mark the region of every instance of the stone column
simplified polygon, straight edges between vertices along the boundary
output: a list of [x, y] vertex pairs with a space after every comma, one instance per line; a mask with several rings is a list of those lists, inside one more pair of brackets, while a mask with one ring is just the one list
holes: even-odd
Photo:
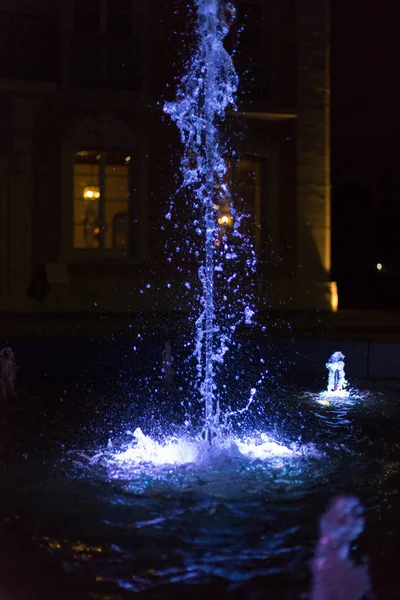
[[8, 259], [9, 255], [9, 233], [10, 235], [8, 224], [9, 219], [8, 184], [8, 161], [4, 155], [0, 155], [0, 309], [6, 309], [7, 307], [9, 295], [9, 263]]
[[31, 266], [32, 246], [32, 199], [33, 195], [32, 160], [32, 138], [34, 119], [34, 110], [38, 101], [31, 98], [15, 98], [13, 102], [13, 139], [8, 200], [9, 200], [9, 241], [8, 252], [10, 296], [10, 309], [15, 310], [22, 310], [26, 305], [27, 301], [26, 294], [32, 274]]
[[330, 204], [330, 114], [329, 19], [328, 0], [297, 0], [298, 26], [298, 76], [297, 99], [298, 124], [297, 135], [297, 183], [298, 189], [297, 232], [297, 308], [331, 308], [330, 263], [330, 239], [331, 227]]

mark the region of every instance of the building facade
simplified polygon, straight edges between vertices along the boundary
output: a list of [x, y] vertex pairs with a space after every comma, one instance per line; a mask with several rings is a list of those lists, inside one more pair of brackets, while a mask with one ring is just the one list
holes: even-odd
[[[179, 264], [168, 260], [168, 244], [189, 235], [190, 219], [186, 202], [177, 198], [174, 222], [166, 224], [165, 215], [178, 186], [180, 144], [176, 128], [162, 113], [163, 99], [171, 100], [191, 41], [190, 26], [193, 16], [183, 1], [138, 0], [2, 0], [0, 6], [0, 283], [0, 310], [6, 312], [87, 312], [155, 310], [176, 310], [183, 293]], [[227, 41], [234, 51], [234, 60], [241, 79], [238, 110], [227, 115], [234, 153], [228, 166], [229, 184], [251, 215], [248, 228], [258, 256], [257, 293], [260, 309], [307, 310], [336, 308], [335, 285], [330, 279], [329, 29], [327, 0], [237, 0], [237, 20]], [[223, 215], [222, 226], [229, 226], [229, 215]], [[197, 273], [196, 265], [185, 266]]]

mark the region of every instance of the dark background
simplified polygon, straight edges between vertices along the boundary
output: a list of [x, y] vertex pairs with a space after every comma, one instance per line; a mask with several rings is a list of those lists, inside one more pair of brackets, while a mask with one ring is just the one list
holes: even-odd
[[[332, 140], [332, 278], [338, 282], [340, 303], [340, 308], [380, 308], [394, 310], [400, 310], [400, 265], [399, 230], [400, 204], [398, 179], [400, 158], [400, 49], [399, 6], [392, 0], [366, 2], [362, 0], [333, 0], [331, 4]], [[384, 268], [380, 271], [375, 267], [380, 262]]]

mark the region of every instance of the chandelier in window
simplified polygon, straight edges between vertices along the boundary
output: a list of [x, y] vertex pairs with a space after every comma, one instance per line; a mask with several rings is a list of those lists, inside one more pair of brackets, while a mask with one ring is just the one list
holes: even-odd
[[88, 201], [92, 200], [93, 201], [100, 198], [100, 190], [98, 186], [86, 186], [83, 191], [83, 198]]

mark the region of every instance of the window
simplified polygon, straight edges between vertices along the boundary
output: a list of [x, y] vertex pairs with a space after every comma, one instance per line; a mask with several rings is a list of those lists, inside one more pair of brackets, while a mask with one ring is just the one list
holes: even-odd
[[265, 34], [263, 30], [263, 3], [259, 0], [246, 0], [239, 2], [237, 12], [238, 23], [243, 27], [240, 37], [240, 45], [242, 48], [251, 52], [260, 52], [263, 48], [263, 38]]
[[75, 0], [74, 23], [76, 30], [88, 33], [100, 32], [100, 0]]
[[[58, 17], [56, 5], [47, 6], [42, 2], [14, 2], [6, 9], [4, 2], [0, 2], [0, 77], [5, 78], [33, 81], [56, 81], [59, 75], [58, 70]], [[23, 51], [22, 48], [29, 48], [29, 51]]]
[[260, 103], [264, 105], [270, 100], [271, 72], [271, 50], [272, 4], [264, 0], [236, 0], [237, 15], [227, 39], [227, 46], [231, 51], [235, 50], [233, 60], [241, 81], [242, 95], [242, 102], [254, 104]]
[[107, 31], [111, 34], [132, 34], [132, 0], [108, 0], [107, 5]]
[[111, 151], [81, 150], [76, 153], [74, 168], [74, 201], [73, 205], [74, 221], [73, 246], [78, 249], [112, 249], [122, 252], [128, 252], [129, 232], [129, 168], [131, 157], [125, 152]]
[[133, 7], [132, 0], [75, 0], [74, 11], [74, 20], [75, 30], [87, 33], [98, 33], [116, 35], [122, 34], [131, 35], [133, 32]]
[[216, 217], [219, 228], [218, 235], [215, 245], [219, 246], [224, 238], [230, 240], [234, 223], [231, 208], [231, 201], [238, 215], [242, 217], [240, 228], [240, 233], [252, 242], [254, 249], [259, 255], [262, 250], [263, 239], [263, 221], [261, 197], [262, 167], [262, 160], [254, 157], [244, 157], [238, 160], [230, 160], [226, 176], [226, 182], [230, 190], [231, 198], [225, 202], [221, 202], [216, 208]]
[[140, 41], [137, 34], [138, 30], [139, 9], [134, 0], [75, 0], [74, 9], [74, 31], [72, 35], [71, 44], [72, 57], [71, 64], [71, 77], [74, 84], [86, 87], [101, 87], [111, 89], [137, 89], [140, 85]]

